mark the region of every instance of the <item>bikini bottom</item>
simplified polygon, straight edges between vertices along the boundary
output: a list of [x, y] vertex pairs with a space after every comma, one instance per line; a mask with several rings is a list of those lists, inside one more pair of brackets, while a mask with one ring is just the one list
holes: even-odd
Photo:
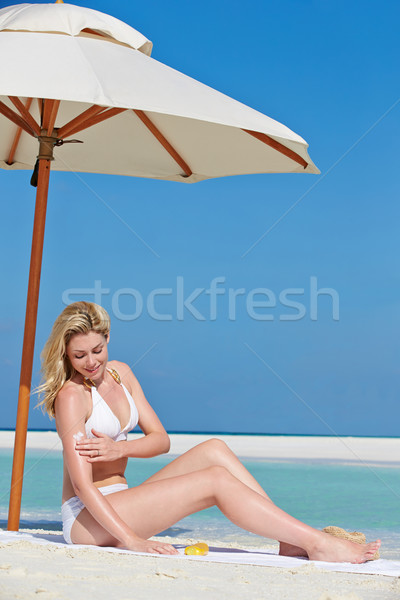
[[[61, 509], [61, 513], [63, 528], [63, 536], [67, 544], [72, 544], [71, 535], [71, 529], [77, 517], [85, 506], [79, 498], [78, 496], [74, 496], [62, 504]], [[102, 494], [103, 496], [128, 489], [128, 485], [126, 484], [119, 483], [97, 488]]]

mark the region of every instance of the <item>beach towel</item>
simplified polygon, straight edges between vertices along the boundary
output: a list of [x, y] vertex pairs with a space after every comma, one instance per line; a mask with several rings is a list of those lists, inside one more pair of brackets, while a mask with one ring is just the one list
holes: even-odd
[[201, 562], [244, 564], [289, 569], [309, 568], [310, 565], [321, 570], [372, 575], [381, 575], [393, 577], [400, 577], [400, 561], [381, 559], [357, 565], [349, 563], [335, 563], [309, 560], [301, 557], [296, 558], [279, 556], [276, 552], [270, 549], [251, 548], [241, 549], [218, 547], [211, 547], [207, 556], [188, 556], [184, 554], [184, 544], [173, 544], [179, 551], [179, 556], [141, 553], [109, 547], [87, 546], [75, 544], [71, 545], [66, 544], [61, 534], [55, 533], [39, 533], [13, 532], [0, 530], [0, 543], [5, 544], [23, 541], [38, 545], [49, 544], [63, 548], [76, 550], [89, 548], [95, 551], [158, 557], [167, 560], [194, 560]]

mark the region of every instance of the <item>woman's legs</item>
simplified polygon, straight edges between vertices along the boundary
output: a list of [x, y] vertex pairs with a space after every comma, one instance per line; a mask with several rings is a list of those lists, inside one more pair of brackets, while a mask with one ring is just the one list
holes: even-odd
[[[230, 449], [225, 442], [219, 439], [214, 438], [197, 445], [177, 458], [146, 480], [145, 483], [159, 481], [168, 478], [186, 474], [213, 466], [223, 466], [240, 481], [265, 498], [272, 501], [264, 490], [244, 466], [234, 453]], [[295, 547], [286, 543], [280, 543], [280, 547], [279, 554], [289, 556], [307, 556], [305, 550], [299, 547]]]
[[256, 492], [269, 499], [268, 495], [244, 466], [234, 453], [230, 449], [224, 441], [214, 438], [199, 444], [172, 461], [145, 481], [144, 483], [162, 480], [168, 478], [186, 474], [213, 466], [221, 466], [225, 468], [240, 481]]
[[[371, 559], [379, 545], [379, 541], [365, 546], [332, 537], [302, 523], [284, 512], [271, 502], [234, 477], [226, 468], [213, 466], [197, 472], [143, 484], [135, 488], [109, 495], [106, 498], [122, 518], [139, 537], [148, 538], [166, 529], [184, 517], [216, 504], [230, 520], [242, 528], [268, 538], [279, 539], [287, 543], [304, 548], [311, 559], [339, 562], [343, 561], [356, 563]], [[120, 545], [117, 541], [94, 520], [85, 508], [78, 517], [72, 528], [71, 536], [74, 543], [105, 545]]]

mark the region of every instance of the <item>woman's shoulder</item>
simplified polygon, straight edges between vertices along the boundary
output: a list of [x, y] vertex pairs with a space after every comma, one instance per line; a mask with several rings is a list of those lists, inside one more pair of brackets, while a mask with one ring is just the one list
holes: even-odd
[[92, 409], [91, 396], [90, 391], [86, 392], [84, 386], [73, 381], [67, 381], [58, 394], [55, 401], [55, 416], [57, 431], [61, 438], [64, 434], [83, 427]]
[[129, 365], [125, 363], [120, 361], [113, 360], [108, 362], [107, 367], [116, 371], [120, 377], [123, 384], [127, 387], [129, 392], [133, 395], [138, 385], [138, 382]]
[[85, 389], [83, 385], [73, 380], [68, 380], [62, 387], [58, 394], [59, 397], [60, 395], [64, 397], [71, 396], [78, 396], [84, 393]]
[[114, 369], [120, 375], [121, 379], [122, 379], [128, 375], [132, 375], [132, 371], [128, 364], [125, 363], [120, 361], [114, 360], [110, 360], [112, 361], [108, 361], [107, 366], [110, 369]]
[[70, 380], [64, 384], [59, 392], [55, 401], [55, 408], [66, 407], [67, 405], [71, 408], [76, 405], [80, 407], [84, 406], [87, 403], [88, 395], [82, 385]]

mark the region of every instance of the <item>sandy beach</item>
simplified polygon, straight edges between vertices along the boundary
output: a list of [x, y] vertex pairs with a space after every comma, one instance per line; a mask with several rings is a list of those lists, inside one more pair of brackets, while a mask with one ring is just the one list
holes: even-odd
[[317, 570], [311, 562], [297, 569], [287, 569], [241, 565], [215, 564], [175, 559], [114, 554], [87, 549], [40, 547], [23, 542], [0, 547], [1, 599], [34, 598], [65, 600], [85, 600], [94, 597], [99, 600], [114, 598], [121, 600], [136, 599], [152, 599], [162, 596], [163, 600], [191, 599], [229, 599], [236, 598], [254, 600], [261, 598], [277, 600], [285, 599], [324, 600], [379, 600], [394, 599], [400, 597], [400, 580], [392, 577], [336, 573]]
[[[49, 545], [37, 545], [25, 540], [0, 545], [0, 598], [86, 599], [95, 595], [98, 600], [116, 597], [120, 600], [131, 598], [155, 598], [161, 594], [165, 600], [181, 598], [246, 598], [296, 599], [313, 600], [383, 600], [400, 597], [400, 578], [380, 575], [367, 575], [333, 572], [317, 569], [313, 563], [304, 561], [299, 567], [278, 568], [247, 565], [198, 562], [173, 558], [116, 554], [91, 548], [60, 547]], [[223, 438], [240, 457], [266, 458], [273, 460], [336, 460], [398, 467], [400, 455], [400, 439], [300, 437], [278, 436], [217, 436]], [[61, 449], [56, 432], [29, 432], [28, 437], [28, 448], [44, 449], [57, 452]], [[171, 435], [171, 454], [175, 455], [212, 436]], [[13, 432], [0, 432], [0, 448], [11, 448], [13, 441]], [[186, 544], [199, 540], [170, 538], [170, 542]], [[266, 539], [265, 548], [277, 548], [276, 543]], [[210, 545], [219, 546], [218, 540], [206, 540]]]
[[[225, 441], [234, 452], [241, 458], [260, 458], [279, 461], [283, 460], [342, 461], [352, 464], [368, 464], [400, 466], [400, 438], [337, 437], [313, 436], [278, 436], [195, 434], [170, 434], [171, 444], [170, 455], [177, 456], [190, 449], [195, 445], [213, 437], [217, 437]], [[62, 447], [60, 439], [55, 431], [47, 431], [43, 432], [29, 431], [27, 437], [27, 448], [55, 451], [61, 451]], [[12, 448], [14, 443], [14, 431], [0, 431], [0, 448]], [[128, 434], [129, 440], [141, 437], [141, 434]]]

